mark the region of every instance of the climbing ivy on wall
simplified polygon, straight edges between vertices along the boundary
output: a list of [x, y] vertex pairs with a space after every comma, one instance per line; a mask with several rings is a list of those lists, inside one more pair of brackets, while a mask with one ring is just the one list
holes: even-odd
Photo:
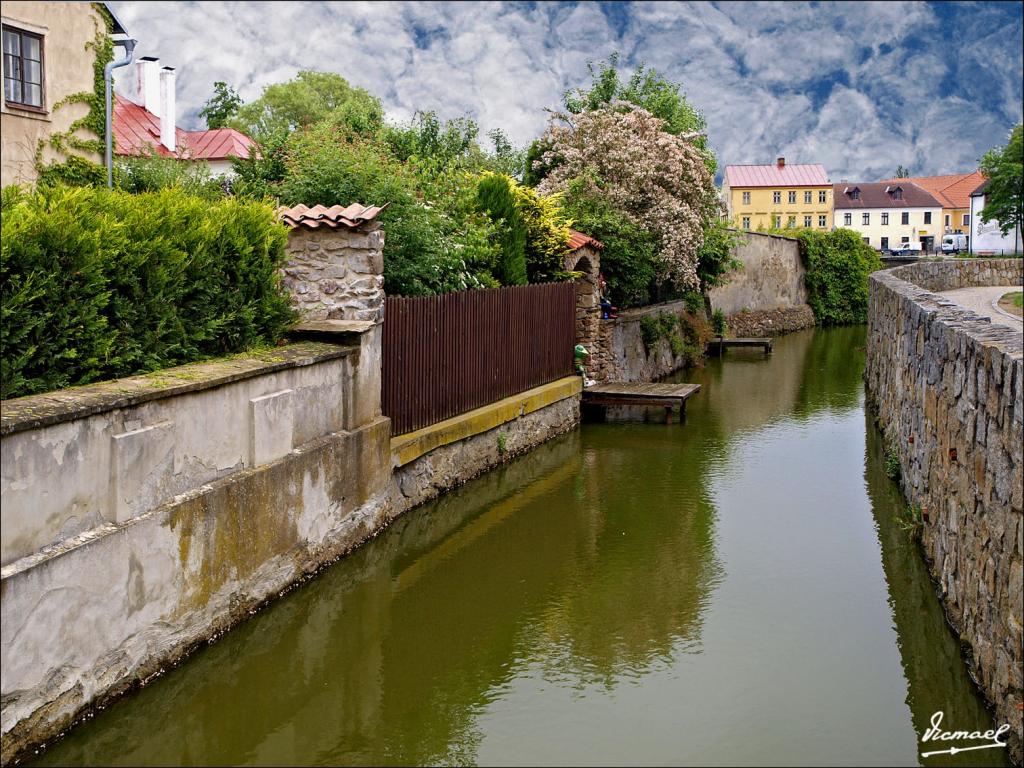
[[[92, 7], [103, 21], [102, 25], [94, 20], [95, 37], [84, 45], [86, 49], [94, 51], [93, 74], [93, 90], [70, 94], [53, 105], [54, 112], [72, 103], [83, 103], [89, 107], [85, 115], [73, 121], [66, 131], [51, 133], [48, 138], [40, 140], [37, 147], [35, 162], [40, 175], [40, 183], [48, 186], [61, 181], [75, 185], [101, 183], [104, 176], [102, 165], [74, 154], [72, 150], [91, 153], [103, 154], [105, 147], [105, 87], [104, 74], [105, 66], [113, 60], [113, 42], [111, 36], [114, 24], [113, 18], [102, 3], [90, 3]], [[58, 163], [44, 164], [42, 157], [44, 147], [47, 143], [59, 153], [68, 156], [68, 160]], [[81, 129], [93, 134], [96, 138], [84, 138], [76, 134]]]

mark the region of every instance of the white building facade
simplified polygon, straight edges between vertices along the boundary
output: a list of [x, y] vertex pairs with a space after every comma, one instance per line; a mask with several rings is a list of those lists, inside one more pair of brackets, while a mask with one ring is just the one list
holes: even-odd
[[833, 186], [833, 215], [834, 227], [854, 230], [860, 234], [865, 243], [880, 251], [890, 250], [908, 243], [919, 243], [924, 251], [934, 251], [939, 247], [942, 229], [942, 205], [921, 188], [911, 184], [871, 183], [840, 183]]
[[989, 183], [987, 179], [978, 189], [971, 193], [970, 200], [970, 221], [974, 223], [970, 226], [968, 247], [970, 251], [979, 255], [1007, 255], [1024, 252], [1024, 239], [1020, 230], [1011, 231], [1004, 235], [1000, 232], [999, 223], [993, 220], [986, 223], [982, 222], [981, 213], [985, 206], [987, 200], [986, 189]]

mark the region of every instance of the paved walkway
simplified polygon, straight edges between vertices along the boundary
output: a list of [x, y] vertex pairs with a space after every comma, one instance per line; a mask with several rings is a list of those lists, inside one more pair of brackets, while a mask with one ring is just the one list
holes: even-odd
[[1004, 287], [988, 287], [968, 288], [939, 292], [939, 294], [982, 316], [991, 318], [993, 323], [1000, 323], [1019, 330], [1024, 330], [1024, 324], [1021, 319], [1011, 316], [993, 306], [1005, 293], [1017, 290], [1021, 290], [1020, 286], [1006, 286]]

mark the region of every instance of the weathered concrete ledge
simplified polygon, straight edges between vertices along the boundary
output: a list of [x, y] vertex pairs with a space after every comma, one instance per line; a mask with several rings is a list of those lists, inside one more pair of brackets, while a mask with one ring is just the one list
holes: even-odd
[[490, 419], [476, 422], [477, 427], [493, 425], [484, 431], [479, 431], [440, 445], [395, 468], [392, 486], [392, 504], [396, 515], [430, 500], [553, 438], [575, 429], [580, 422], [580, 396], [578, 386], [572, 394], [565, 394], [570, 388], [564, 387], [561, 396], [541, 406], [542, 399], [533, 401], [540, 406], [531, 411], [512, 410], [512, 418], [507, 420]]
[[105, 412], [212, 388], [277, 371], [310, 365], [347, 356], [353, 352], [351, 348], [330, 344], [306, 342], [268, 350], [240, 354], [211, 361], [188, 364], [150, 373], [8, 400], [0, 401], [0, 436], [70, 421]]
[[1024, 502], [1024, 340], [1019, 331], [989, 321], [930, 291], [975, 286], [1020, 285], [1024, 279], [1024, 262], [1019, 259], [971, 259], [920, 263], [874, 273], [870, 280], [866, 380], [867, 396], [891, 450], [899, 459], [902, 489], [910, 503], [920, 508], [923, 545], [950, 621], [972, 653], [972, 673], [995, 710], [998, 723], [1009, 722], [1011, 755], [1020, 763], [1022, 734], [1022, 615], [1024, 567]]
[[400, 468], [439, 447], [463, 440], [491, 430], [515, 419], [570, 397], [578, 397], [583, 388], [580, 376], [569, 376], [514, 395], [413, 432], [392, 438], [391, 448], [395, 466]]

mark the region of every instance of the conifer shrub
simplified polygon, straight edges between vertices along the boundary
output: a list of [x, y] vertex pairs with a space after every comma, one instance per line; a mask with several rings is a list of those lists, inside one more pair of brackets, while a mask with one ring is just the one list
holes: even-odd
[[498, 263], [495, 270], [495, 276], [504, 285], [522, 285], [527, 283], [526, 248], [529, 231], [517, 205], [517, 201], [511, 180], [506, 176], [499, 174], [486, 174], [481, 177], [477, 185], [477, 202], [480, 209], [488, 214], [497, 227], [497, 237], [500, 250]]
[[236, 199], [204, 200], [174, 188], [136, 195], [102, 188], [47, 186], [30, 193], [13, 186], [3, 189], [0, 259], [0, 359], [1, 397], [9, 398], [155, 370], [275, 343], [294, 320], [289, 298], [281, 286], [278, 270], [284, 261], [287, 232], [269, 205]]

